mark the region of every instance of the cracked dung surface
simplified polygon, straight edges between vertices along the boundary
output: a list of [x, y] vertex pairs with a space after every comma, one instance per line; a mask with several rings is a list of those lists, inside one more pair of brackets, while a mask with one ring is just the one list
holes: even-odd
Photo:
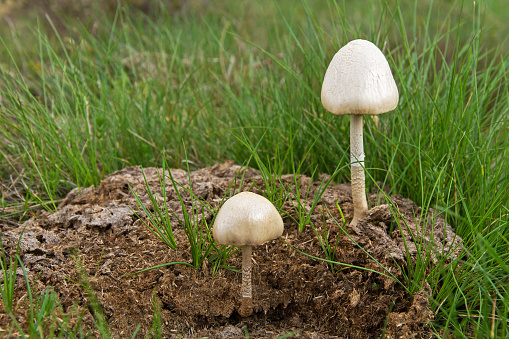
[[[401, 271], [406, 269], [407, 251], [413, 262], [419, 253], [427, 253], [432, 264], [440, 264], [443, 253], [461, 254], [461, 240], [435, 211], [430, 210], [425, 218], [420, 218], [421, 209], [411, 201], [398, 195], [389, 197], [391, 204], [385, 204], [382, 192], [368, 195], [371, 209], [356, 227], [344, 226], [336, 202], [348, 221], [353, 215], [350, 184], [331, 184], [325, 191], [310, 218], [318, 233], [309, 224], [300, 233], [295, 220], [299, 220], [296, 195], [300, 192], [303, 211], [311, 211], [313, 197], [322, 183], [304, 176], [282, 175], [280, 182], [289, 194], [280, 202], [286, 230], [281, 238], [253, 248], [253, 292], [254, 314], [247, 319], [239, 316], [241, 274], [224, 268], [212, 275], [212, 263], [196, 269], [183, 265], [172, 265], [125, 277], [123, 275], [161, 264], [172, 262], [191, 262], [189, 244], [182, 225], [172, 216], [174, 233], [178, 246], [176, 250], [169, 249], [149, 231], [140, 218], [145, 218], [130, 190], [132, 188], [149, 209], [152, 205], [146, 193], [142, 170], [138, 167], [129, 167], [105, 177], [97, 188], [92, 187], [72, 190], [54, 213], [43, 212], [18, 227], [2, 227], [2, 240], [7, 252], [12, 255], [24, 227], [24, 232], [20, 244], [20, 255], [35, 289], [40, 292], [50, 285], [60, 298], [65, 313], [75, 304], [84, 314], [84, 323], [98, 336], [88, 307], [85, 291], [74, 282], [79, 280], [71, 253], [77, 251], [106, 316], [112, 336], [116, 338], [129, 337], [141, 325], [139, 335], [145, 335], [150, 328], [153, 318], [153, 294], [161, 306], [163, 337], [245, 338], [245, 328], [252, 338], [267, 338], [295, 331], [298, 338], [380, 338], [385, 326], [386, 338], [431, 338], [431, 332], [427, 324], [432, 318], [428, 299], [432, 290], [427, 283], [412, 298], [396, 280], [404, 281]], [[232, 188], [260, 193], [264, 186], [262, 178], [257, 171], [247, 168], [240, 188], [239, 166], [228, 162], [190, 173], [194, 194], [217, 211], [224, 196], [232, 194]], [[331, 243], [338, 243], [335, 260], [347, 265], [334, 265], [335, 274], [328, 264], [302, 254], [326, 258], [317, 235], [327, 234]], [[160, 169], [146, 167], [145, 176], [158, 201], [162, 201], [159, 179]], [[167, 179], [166, 188], [169, 208], [178, 216], [182, 216], [182, 209], [171, 183]], [[189, 188], [187, 171], [171, 169], [174, 180]], [[226, 264], [240, 271], [241, 255], [239, 251], [227, 259]], [[14, 300], [18, 300], [27, 292], [19, 276]], [[7, 328], [11, 322], [0, 305], [0, 328]], [[26, 326], [26, 303], [15, 313], [19, 321]], [[215, 214], [198, 206], [209, 225]], [[190, 207], [190, 195], [180, 188], [186, 207]], [[321, 175], [320, 180], [328, 180], [327, 175]]]

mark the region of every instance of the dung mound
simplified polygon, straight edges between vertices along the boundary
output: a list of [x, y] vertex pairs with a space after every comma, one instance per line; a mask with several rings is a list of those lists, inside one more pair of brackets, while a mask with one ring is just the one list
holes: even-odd
[[[429, 210], [422, 219], [420, 207], [398, 195], [385, 199], [381, 191], [369, 196], [372, 208], [355, 228], [343, 223], [340, 210], [348, 222], [353, 214], [350, 185], [331, 183], [325, 190], [316, 207], [312, 210], [313, 198], [328, 177], [323, 175], [315, 182], [305, 176], [284, 175], [272, 190], [279, 193], [285, 230], [281, 238], [253, 249], [253, 316], [246, 318], [239, 317], [241, 275], [234, 270], [221, 268], [215, 273], [210, 263], [198, 269], [181, 264], [165, 266], [135, 275], [123, 276], [157, 265], [173, 262], [191, 262], [190, 248], [187, 236], [176, 217], [182, 217], [183, 210], [170, 180], [165, 183], [168, 206], [174, 213], [172, 224], [178, 248], [174, 251], [165, 246], [143, 223], [146, 217], [129, 188], [134, 190], [147, 208], [154, 208], [147, 193], [142, 170], [138, 167], [129, 167], [106, 177], [97, 188], [91, 187], [71, 191], [54, 214], [42, 212], [18, 228], [2, 229], [2, 239], [7, 252], [14, 253], [20, 235], [24, 232], [19, 244], [21, 258], [35, 289], [41, 291], [51, 286], [60, 298], [64, 313], [69, 312], [74, 305], [84, 313], [84, 324], [96, 332], [86, 296], [81, 285], [72, 253], [77, 253], [105, 314], [112, 336], [118, 338], [130, 337], [137, 327], [142, 326], [138, 335], [146, 335], [152, 324], [155, 305], [161, 305], [162, 335], [166, 338], [188, 337], [235, 338], [245, 337], [246, 330], [252, 338], [273, 337], [295, 331], [295, 338], [378, 338], [385, 332], [386, 338], [431, 338], [428, 322], [433, 318], [429, 306], [430, 286], [425, 282], [413, 281], [422, 289], [411, 296], [404, 287], [408, 258], [414, 262], [418, 255], [426, 256], [432, 264], [440, 264], [443, 257], [455, 257], [461, 249], [461, 240], [435, 211]], [[263, 179], [257, 171], [228, 162], [190, 173], [193, 194], [217, 211], [224, 196], [246, 190], [261, 193], [265, 188]], [[159, 180], [162, 169], [148, 168], [144, 170], [147, 182], [158, 201], [163, 200]], [[189, 187], [187, 171], [171, 169], [172, 177], [184, 187]], [[327, 258], [323, 249], [325, 238], [335, 250], [332, 256], [337, 265], [312, 258]], [[241, 267], [241, 253], [235, 253], [226, 259], [225, 265], [237, 270]], [[27, 303], [22, 303], [16, 313], [18, 320], [26, 326]], [[302, 232], [298, 231], [299, 216], [311, 211], [309, 222]], [[15, 296], [19, 300], [27, 292], [19, 278]], [[210, 226], [213, 219], [213, 212], [203, 208], [200, 213]], [[10, 318], [0, 308], [0, 327], [9, 326]], [[187, 208], [191, 207], [191, 195], [179, 188]]]

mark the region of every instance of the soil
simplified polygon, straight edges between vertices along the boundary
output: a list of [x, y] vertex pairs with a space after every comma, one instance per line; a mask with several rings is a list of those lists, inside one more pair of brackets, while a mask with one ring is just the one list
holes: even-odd
[[[165, 182], [169, 208], [176, 214], [172, 216], [174, 234], [178, 247], [174, 251], [161, 242], [144, 224], [147, 219], [131, 191], [130, 186], [149, 209], [153, 207], [146, 190], [142, 168], [129, 167], [105, 177], [97, 188], [92, 187], [72, 190], [54, 213], [42, 212], [18, 227], [2, 225], [2, 241], [7, 254], [13, 255], [20, 236], [19, 253], [35, 292], [52, 288], [61, 300], [63, 315], [76, 309], [84, 315], [83, 324], [95, 337], [99, 337], [89, 305], [91, 299], [83, 287], [84, 276], [88, 278], [106, 317], [111, 335], [116, 338], [128, 338], [140, 326], [138, 337], [144, 336], [150, 329], [154, 320], [154, 307], [161, 307], [162, 338], [246, 338], [271, 338], [290, 333], [297, 338], [379, 338], [385, 333], [385, 338], [432, 338], [429, 323], [433, 317], [429, 304], [432, 290], [426, 282], [415, 282], [421, 289], [410, 295], [406, 289], [407, 257], [413, 262], [418, 255], [427, 255], [432, 264], [443, 263], [441, 253], [460, 253], [461, 240], [433, 209], [421, 214], [421, 208], [398, 194], [384, 199], [384, 193], [379, 191], [368, 195], [371, 208], [354, 228], [347, 223], [353, 215], [350, 184], [330, 183], [315, 208], [311, 209], [314, 196], [328, 176], [322, 174], [316, 182], [305, 176], [283, 175], [274, 192], [292, 192], [280, 201], [285, 230], [281, 238], [253, 248], [253, 315], [246, 318], [239, 317], [241, 274], [241, 252], [234, 252], [224, 263], [234, 269], [215, 269], [212, 261], [197, 269], [181, 264], [165, 266], [134, 275], [124, 276], [153, 266], [174, 262], [191, 262], [190, 247], [184, 229], [175, 216], [182, 216], [182, 207], [170, 181]], [[263, 179], [258, 171], [228, 162], [189, 173], [194, 194], [217, 211], [225, 196], [247, 190], [261, 194], [265, 187]], [[159, 177], [161, 169], [147, 167], [144, 171], [149, 186], [157, 199], [162, 200]], [[299, 233], [296, 194], [300, 194], [304, 211], [311, 211], [310, 223]], [[331, 245], [337, 242], [334, 265], [314, 258], [327, 258], [319, 241], [327, 236]], [[189, 187], [188, 172], [171, 168], [173, 178], [185, 187]], [[22, 277], [18, 277], [14, 300], [26, 299], [26, 289]], [[18, 303], [17, 320], [25, 326], [28, 303]], [[0, 328], [9, 328], [11, 321], [0, 304]], [[207, 223], [211, 224], [215, 213], [199, 206]], [[191, 195], [179, 188], [187, 209], [191, 207]], [[347, 221], [344, 226], [338, 205]], [[78, 276], [80, 266], [86, 274]]]

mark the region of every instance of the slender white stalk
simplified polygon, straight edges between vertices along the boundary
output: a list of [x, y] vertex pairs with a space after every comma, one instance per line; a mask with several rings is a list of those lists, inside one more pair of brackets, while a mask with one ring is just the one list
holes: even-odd
[[252, 265], [251, 261], [252, 253], [252, 246], [248, 245], [244, 245], [242, 248], [242, 297], [241, 306], [239, 310], [239, 314], [243, 317], [247, 317], [251, 315], [253, 311], [252, 296], [251, 273]]
[[356, 225], [359, 219], [362, 218], [367, 209], [367, 203], [365, 189], [364, 157], [363, 142], [363, 119], [362, 115], [351, 115], [350, 134], [351, 156], [351, 180], [352, 196], [354, 208], [354, 215], [350, 225]]

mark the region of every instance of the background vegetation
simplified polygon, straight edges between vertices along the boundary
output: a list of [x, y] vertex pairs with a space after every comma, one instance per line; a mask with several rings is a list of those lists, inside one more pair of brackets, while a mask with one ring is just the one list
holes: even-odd
[[[389, 188], [391, 194], [400, 193], [426, 208], [441, 210], [468, 247], [462, 260], [441, 268], [423, 265], [416, 277], [428, 280], [433, 290], [434, 327], [443, 335], [503, 338], [508, 334], [509, 234], [509, 128], [508, 49], [503, 32], [509, 31], [504, 1], [289, 1], [190, 1], [132, 2], [117, 8], [111, 0], [98, 7], [91, 2], [56, 2], [51, 6], [33, 5], [4, 18], [0, 28], [0, 160], [2, 223], [23, 221], [34, 208], [56, 209], [57, 203], [72, 187], [97, 185], [103, 176], [129, 165], [160, 166], [164, 153], [170, 167], [185, 167], [184, 145], [191, 169], [230, 159], [243, 164], [254, 150], [245, 144], [256, 145], [256, 153], [275, 174], [293, 172], [303, 162], [302, 174], [332, 173], [338, 164], [348, 164], [349, 140], [348, 118], [333, 116], [322, 108], [319, 95], [323, 76], [334, 53], [351, 39], [362, 38], [375, 42], [388, 58], [401, 94], [397, 110], [381, 116], [378, 127], [367, 118], [365, 130], [365, 151], [371, 188], [377, 180]], [[347, 165], [336, 180], [349, 181]], [[41, 8], [49, 8], [46, 17]]]

